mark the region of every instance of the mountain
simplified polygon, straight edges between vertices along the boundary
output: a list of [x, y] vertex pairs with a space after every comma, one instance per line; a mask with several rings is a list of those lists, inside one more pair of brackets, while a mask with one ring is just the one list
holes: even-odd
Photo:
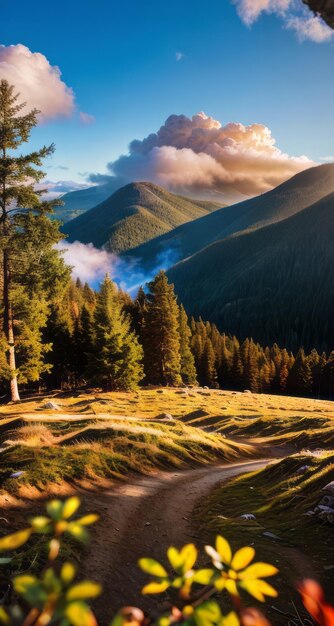
[[259, 228], [263, 226], [283, 220], [297, 213], [334, 191], [334, 164], [327, 164], [311, 168], [296, 175], [276, 188], [262, 195], [222, 209], [214, 212], [200, 219], [184, 224], [169, 232], [138, 247], [129, 253], [142, 260], [144, 265], [148, 266], [154, 263], [155, 258], [163, 252], [173, 250], [179, 260], [186, 258], [212, 243], [223, 239], [236, 233]]
[[241, 337], [252, 336], [255, 340], [265, 344], [277, 343], [294, 350], [303, 344], [306, 349], [316, 348], [329, 351], [334, 349], [334, 282], [333, 278], [334, 256], [334, 191], [324, 198], [291, 217], [274, 224], [228, 238], [210, 245], [191, 257], [177, 264], [168, 272], [170, 280], [175, 284], [175, 289], [188, 313], [215, 322], [221, 330]]
[[69, 192], [65, 194], [60, 198], [65, 205], [58, 207], [55, 210], [57, 219], [59, 219], [64, 222], [71, 220], [93, 207], [102, 202], [107, 198], [115, 191], [114, 184], [110, 182], [110, 184], [99, 185], [76, 191]]
[[83, 243], [92, 243], [97, 247], [105, 246], [108, 250], [118, 253], [122, 253], [136, 247], [140, 244], [169, 231], [180, 225], [208, 214], [221, 207], [211, 202], [199, 201], [172, 194], [160, 187], [148, 182], [130, 183], [118, 190], [106, 200], [100, 204], [67, 223], [62, 229], [68, 236], [69, 241], [78, 240]]

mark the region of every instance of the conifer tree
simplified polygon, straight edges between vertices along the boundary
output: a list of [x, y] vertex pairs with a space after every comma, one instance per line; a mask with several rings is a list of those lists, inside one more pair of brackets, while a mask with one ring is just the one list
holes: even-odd
[[[11, 401], [19, 401], [18, 378], [21, 372], [21, 380], [37, 380], [44, 369], [44, 352], [50, 349], [50, 345], [42, 346], [42, 329], [46, 322], [49, 296], [56, 285], [60, 284], [68, 275], [57, 251], [52, 250], [54, 244], [61, 240], [57, 222], [51, 223], [46, 214], [52, 210], [55, 203], [42, 202], [40, 198], [42, 191], [35, 191], [35, 184], [42, 180], [44, 173], [39, 169], [43, 159], [51, 154], [54, 149], [53, 145], [24, 155], [18, 155], [16, 151], [22, 143], [28, 142], [31, 130], [36, 126], [38, 113], [35, 109], [24, 115], [19, 115], [26, 104], [18, 104], [19, 94], [15, 94], [14, 89], [6, 80], [1, 80], [0, 85], [0, 240], [2, 255], [0, 266], [1, 271], [3, 332], [6, 343], [7, 378], [9, 383]], [[17, 343], [21, 332], [21, 362], [18, 361]], [[31, 350], [26, 350], [22, 347], [30, 336]], [[50, 285], [50, 271], [47, 277], [47, 269], [51, 269], [53, 274]], [[39, 303], [39, 313], [35, 308], [35, 316], [32, 309]], [[30, 367], [25, 359], [30, 357]], [[30, 306], [26, 305], [30, 297]]]
[[298, 352], [294, 363], [289, 374], [288, 383], [288, 391], [294, 395], [307, 395], [311, 392], [312, 386], [312, 373], [311, 368], [308, 362], [303, 349], [301, 348]]
[[107, 275], [98, 293], [93, 320], [93, 350], [88, 356], [88, 374], [91, 380], [95, 381], [110, 391], [135, 389], [143, 376], [142, 360], [143, 356], [142, 348], [135, 333], [131, 329], [131, 323], [128, 315], [123, 311], [122, 302], [118, 295], [116, 286]]
[[202, 384], [211, 388], [217, 388], [217, 373], [215, 363], [215, 353], [213, 349], [212, 343], [210, 338], [207, 338], [204, 345], [201, 362]]
[[231, 381], [233, 388], [238, 389], [242, 388], [243, 376], [244, 368], [241, 360], [239, 344], [235, 344], [234, 347], [232, 364], [231, 377]]
[[182, 381], [180, 373], [181, 369], [180, 340], [178, 329], [179, 321], [179, 312], [173, 285], [168, 283], [167, 277], [164, 271], [160, 271], [153, 281], [148, 284], [149, 291], [144, 315], [143, 336], [143, 342], [145, 355], [144, 359], [146, 382], [150, 384], [178, 386]]
[[180, 371], [183, 382], [187, 385], [196, 385], [196, 375], [195, 360], [190, 348], [191, 331], [188, 325], [188, 320], [186, 312], [182, 304], [179, 308], [179, 323], [178, 328], [180, 340], [181, 371]]

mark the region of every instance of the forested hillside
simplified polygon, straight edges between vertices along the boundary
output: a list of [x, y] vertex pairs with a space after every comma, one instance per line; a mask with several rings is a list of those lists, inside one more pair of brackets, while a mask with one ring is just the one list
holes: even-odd
[[334, 285], [333, 280], [334, 250], [333, 246], [334, 228], [334, 193], [294, 216], [280, 223], [218, 242], [172, 268], [168, 274], [175, 285], [176, 291], [189, 313], [211, 320], [227, 333], [235, 334], [242, 339], [249, 335], [264, 344], [276, 342], [294, 351], [302, 345], [308, 350], [315, 347], [319, 350], [331, 350], [334, 345]]
[[210, 244], [223, 239], [235, 233], [257, 228], [286, 219], [304, 209], [334, 191], [334, 164], [327, 164], [309, 169], [295, 176], [276, 188], [262, 195], [228, 207], [193, 222], [185, 224], [168, 233], [150, 241], [131, 251], [132, 255], [141, 259], [143, 264], [148, 266], [154, 262], [158, 255], [167, 250], [174, 250], [179, 260], [187, 257], [201, 250]]
[[62, 229], [69, 237], [69, 241], [78, 240], [83, 243], [92, 243], [97, 247], [105, 246], [108, 250], [118, 253], [122, 253], [132, 249], [140, 244], [171, 230], [177, 226], [206, 215], [220, 207], [212, 202], [199, 201], [172, 194], [162, 188], [150, 183], [141, 182], [128, 184], [117, 191], [105, 201], [66, 224]]

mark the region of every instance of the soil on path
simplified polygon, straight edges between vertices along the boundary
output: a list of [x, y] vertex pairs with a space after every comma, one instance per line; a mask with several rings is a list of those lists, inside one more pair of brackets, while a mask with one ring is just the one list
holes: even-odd
[[[147, 578], [137, 567], [139, 557], [148, 556], [165, 561], [166, 550], [170, 544], [179, 547], [190, 541], [200, 546], [202, 542], [191, 521], [192, 512], [196, 504], [220, 483], [234, 476], [263, 468], [274, 459], [261, 459], [212, 467], [161, 474], [155, 477], [141, 478], [99, 495], [91, 494], [89, 498], [90, 510], [97, 510], [101, 515], [101, 520], [92, 530], [90, 547], [86, 556], [82, 574], [102, 583], [104, 588], [103, 596], [96, 602], [94, 608], [101, 626], [108, 626], [112, 617], [119, 608], [126, 605], [139, 606], [152, 614], [164, 608], [161, 596], [141, 596], [140, 591]], [[240, 502], [240, 514], [246, 512]]]

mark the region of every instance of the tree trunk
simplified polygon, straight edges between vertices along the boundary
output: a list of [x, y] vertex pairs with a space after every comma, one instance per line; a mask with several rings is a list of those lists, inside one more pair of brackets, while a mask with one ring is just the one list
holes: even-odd
[[13, 324], [13, 316], [10, 298], [10, 265], [8, 251], [5, 249], [3, 253], [3, 291], [4, 313], [3, 319], [4, 323], [4, 331], [8, 344], [9, 348], [7, 352], [7, 362], [11, 376], [10, 379], [10, 395], [11, 401], [16, 402], [20, 401], [16, 371], [15, 346], [15, 342]]

